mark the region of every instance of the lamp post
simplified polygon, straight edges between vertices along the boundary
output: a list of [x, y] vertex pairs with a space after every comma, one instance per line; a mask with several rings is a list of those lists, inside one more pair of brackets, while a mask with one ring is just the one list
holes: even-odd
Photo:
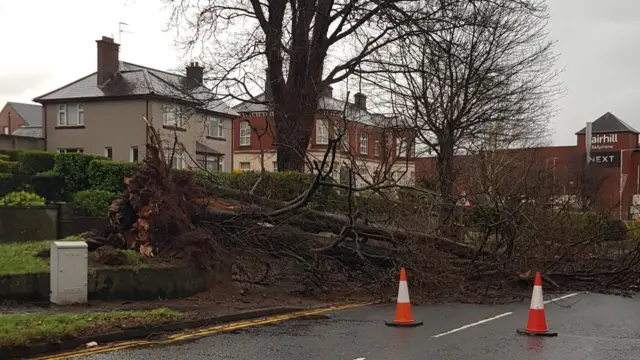
[[619, 218], [622, 222], [622, 212], [623, 206], [622, 202], [623, 192], [623, 158], [624, 152], [630, 151], [633, 152], [640, 152], [640, 148], [630, 148], [628, 149], [622, 149], [620, 152], [620, 178], [619, 199]]

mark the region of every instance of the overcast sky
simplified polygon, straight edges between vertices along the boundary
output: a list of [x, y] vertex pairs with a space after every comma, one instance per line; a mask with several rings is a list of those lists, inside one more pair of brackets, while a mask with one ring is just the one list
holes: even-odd
[[[2, 47], [0, 54], [0, 107], [7, 101], [29, 102], [35, 97], [50, 91], [95, 71], [96, 63], [96, 40], [104, 35], [118, 37], [118, 22], [125, 22], [127, 32], [122, 34], [121, 60], [165, 70], [175, 68], [190, 59], [174, 47], [175, 32], [163, 32], [170, 14], [159, 0], [0, 0], [0, 36]], [[566, 69], [561, 78], [568, 90], [567, 95], [558, 102], [560, 113], [552, 121], [555, 145], [575, 145], [575, 132], [583, 127], [585, 122], [594, 120], [608, 110], [640, 130], [640, 0], [548, 0], [552, 12], [551, 37], [559, 42], [556, 49], [561, 55], [558, 67]]]

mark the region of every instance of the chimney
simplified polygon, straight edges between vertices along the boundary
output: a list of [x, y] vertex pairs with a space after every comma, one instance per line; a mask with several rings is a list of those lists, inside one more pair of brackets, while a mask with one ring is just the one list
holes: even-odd
[[322, 91], [321, 96], [325, 97], [332, 98], [332, 92], [333, 88], [329, 85]]
[[265, 99], [269, 101], [272, 100], [273, 96], [272, 90], [270, 82], [271, 82], [271, 78], [269, 72], [269, 68], [265, 69]]
[[357, 108], [363, 110], [367, 111], [366, 101], [366, 97], [364, 94], [360, 93], [356, 93], [355, 95], [354, 93], [354, 102]]
[[103, 36], [101, 40], [97, 40], [97, 85], [100, 86], [113, 77], [119, 71], [119, 44], [115, 43], [113, 38]]
[[200, 66], [198, 62], [193, 62], [188, 66], [186, 68], [186, 85], [189, 90], [203, 83], [203, 77], [204, 67]]

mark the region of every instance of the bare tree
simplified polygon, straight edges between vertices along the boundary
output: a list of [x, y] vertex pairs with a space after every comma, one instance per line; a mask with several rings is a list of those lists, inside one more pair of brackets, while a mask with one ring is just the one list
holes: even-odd
[[439, 191], [445, 202], [451, 204], [455, 201], [454, 155], [467, 151], [500, 146], [514, 147], [532, 143], [545, 137], [547, 122], [553, 112], [552, 101], [560, 88], [555, 83], [557, 73], [554, 69], [553, 43], [547, 39], [546, 26], [548, 16], [546, 7], [535, 1], [518, 3], [498, 0], [490, 2], [456, 2], [444, 9], [442, 15], [450, 20], [445, 24], [434, 23], [430, 31], [405, 37], [393, 45], [378, 52], [376, 60], [365, 73], [374, 73], [377, 84], [393, 93], [393, 107], [416, 131], [422, 144], [437, 156], [437, 163]]

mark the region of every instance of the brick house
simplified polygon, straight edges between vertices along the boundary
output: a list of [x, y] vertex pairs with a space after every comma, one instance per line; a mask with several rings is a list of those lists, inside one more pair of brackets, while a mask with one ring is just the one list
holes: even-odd
[[[415, 137], [403, 127], [396, 124], [394, 118], [368, 111], [365, 94], [355, 94], [353, 103], [334, 98], [330, 87], [322, 93], [319, 101], [318, 110], [314, 119], [314, 126], [308, 148], [307, 155], [308, 159], [321, 161], [327, 150], [329, 139], [336, 139], [338, 134], [343, 134], [333, 167], [343, 183], [347, 180], [349, 167], [363, 178], [356, 176], [357, 185], [362, 186], [367, 181], [388, 179], [392, 178], [403, 184], [412, 184], [415, 176]], [[277, 156], [274, 144], [275, 130], [273, 114], [264, 103], [268, 96], [262, 93], [250, 102], [243, 102], [233, 108], [239, 115], [234, 121], [234, 169], [246, 171], [259, 171], [261, 167], [261, 153], [264, 152], [264, 166], [266, 171], [277, 171]], [[314, 171], [309, 162], [306, 171]]]
[[30, 104], [14, 102], [7, 102], [0, 112], [0, 127], [2, 130], [1, 134], [8, 135], [25, 136], [42, 138], [42, 106], [35, 104]]
[[136, 162], [143, 158], [148, 132], [143, 116], [147, 118], [159, 132], [166, 152], [171, 152], [175, 138], [183, 145], [174, 155], [173, 167], [178, 168], [189, 168], [204, 167], [211, 171], [229, 171], [232, 167], [232, 121], [234, 114], [227, 104], [212, 99], [213, 95], [202, 85], [204, 69], [197, 63], [190, 64], [183, 75], [167, 72], [125, 62], [119, 60], [119, 45], [107, 36], [97, 41], [97, 71], [38, 97], [34, 101], [42, 104], [43, 126], [47, 150], [63, 152], [82, 152], [106, 156], [115, 160]]
[[[511, 165], [509, 171], [514, 180], [521, 179], [525, 176], [538, 178], [543, 172], [552, 177], [556, 194], [567, 195], [567, 189], [579, 185], [582, 175], [598, 181], [597, 200], [602, 207], [609, 209], [621, 219], [640, 218], [640, 161], [639, 138], [640, 132], [611, 113], [607, 112], [592, 122], [592, 130], [589, 168], [586, 167], [586, 127], [576, 133], [576, 146], [556, 146], [505, 150], [496, 152]], [[472, 173], [480, 162], [476, 156], [456, 156], [455, 172], [457, 185], [465, 186], [467, 192], [473, 193], [477, 176]], [[436, 158], [423, 157], [416, 160], [417, 177], [421, 180], [432, 179], [437, 175]], [[514, 187], [515, 183], [507, 180], [504, 185]]]

